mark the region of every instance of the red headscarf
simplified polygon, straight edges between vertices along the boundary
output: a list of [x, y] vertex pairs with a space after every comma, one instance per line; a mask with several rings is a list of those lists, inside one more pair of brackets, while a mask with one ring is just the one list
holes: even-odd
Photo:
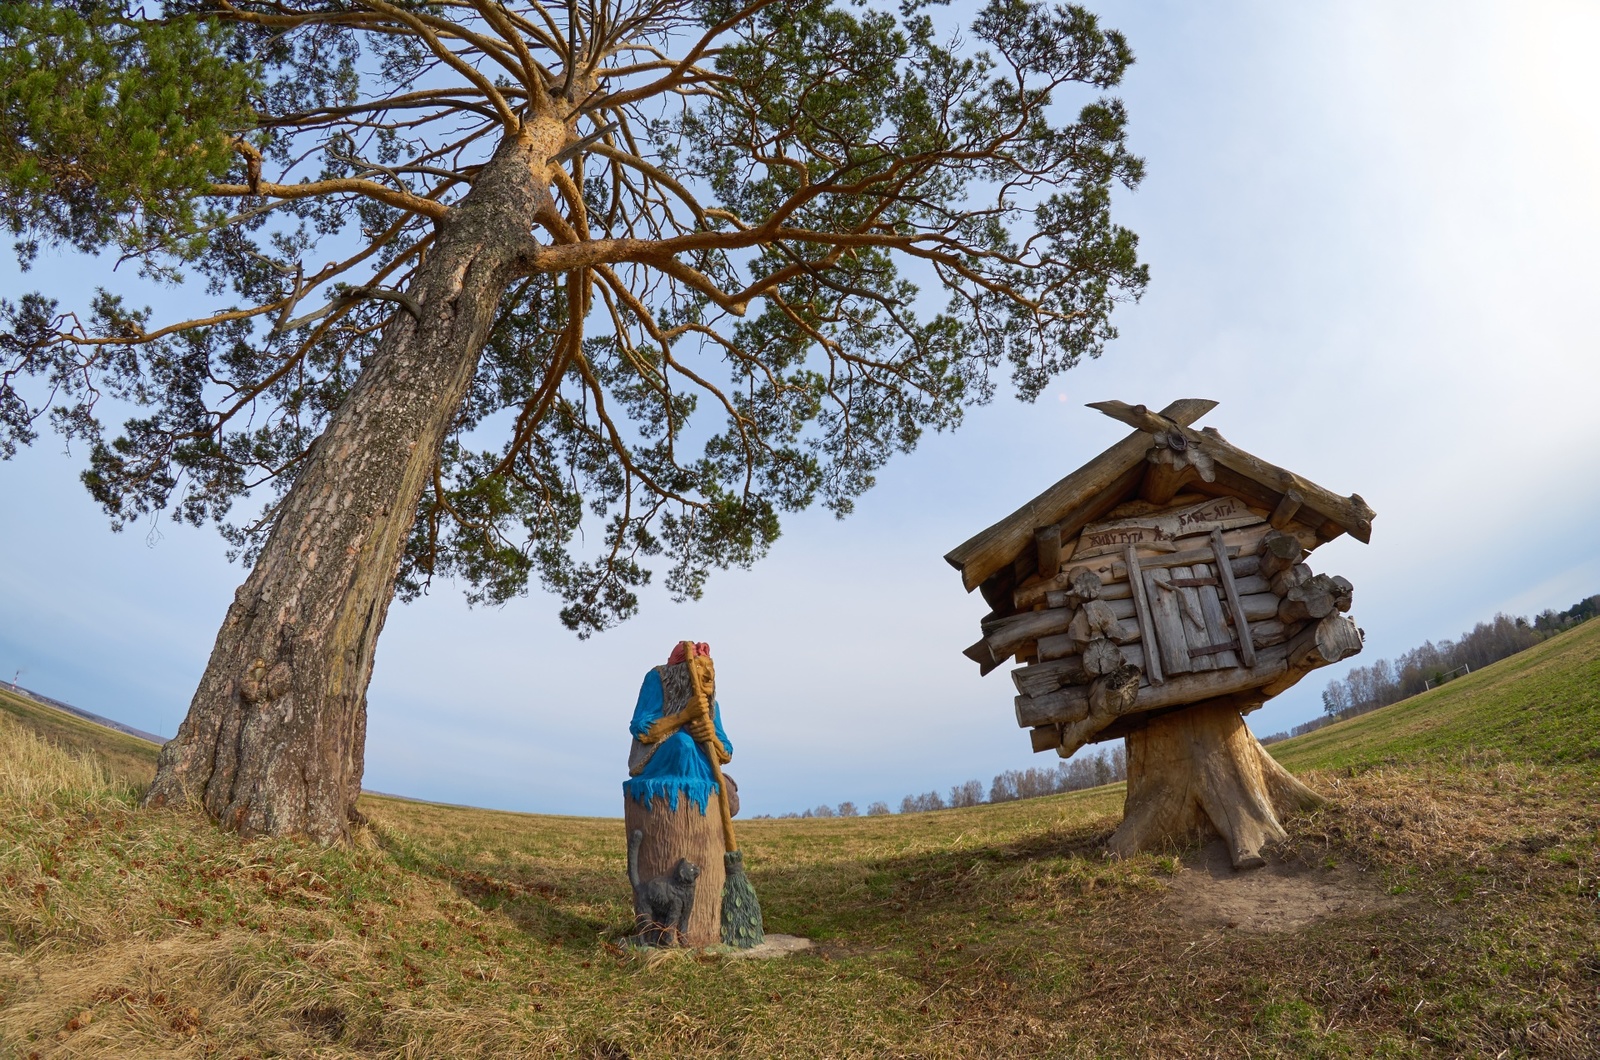
[[[680, 640], [673, 648], [668, 660], [668, 665], [673, 665], [684, 662], [686, 658], [684, 642]], [[696, 657], [710, 657], [709, 643], [703, 642], [695, 642], [694, 647]]]

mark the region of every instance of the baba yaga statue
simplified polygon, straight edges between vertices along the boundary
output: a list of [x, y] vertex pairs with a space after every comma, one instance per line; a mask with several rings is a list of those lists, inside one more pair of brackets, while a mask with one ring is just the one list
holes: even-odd
[[[735, 844], [731, 818], [737, 811], [737, 786], [720, 769], [731, 757], [731, 743], [723, 729], [715, 689], [715, 673], [708, 644], [683, 641], [674, 648], [667, 663], [646, 673], [630, 727], [633, 738], [624, 793], [629, 879], [633, 889], [637, 942], [647, 946], [705, 946], [720, 943], [741, 948], [757, 946], [764, 938], [759, 902], [743, 870], [742, 857]], [[718, 809], [707, 812], [714, 798]]]

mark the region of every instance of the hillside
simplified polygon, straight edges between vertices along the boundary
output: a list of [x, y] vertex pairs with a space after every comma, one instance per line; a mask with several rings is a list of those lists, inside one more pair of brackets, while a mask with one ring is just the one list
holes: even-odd
[[1121, 814], [1118, 789], [904, 816], [744, 822], [739, 832], [771, 929], [816, 938], [817, 951], [767, 963], [681, 953], [633, 954], [616, 945], [630, 920], [618, 821], [521, 815], [364, 797], [371, 825], [354, 851], [318, 851], [275, 840], [241, 844], [187, 815], [135, 812], [131, 800], [150, 759], [70, 727], [44, 731], [83, 758], [39, 740], [40, 722], [7, 702], [1, 724], [0, 1047], [21, 1056], [727, 1056], [1585, 1056], [1600, 1037], [1600, 847], [1600, 622], [1593, 622], [1430, 694], [1272, 747], [1330, 802], [1292, 822], [1292, 839], [1271, 868], [1237, 877], [1195, 849], [1108, 863], [1098, 850]]
[[91, 753], [119, 780], [132, 785], [147, 785], [154, 776], [159, 747], [146, 741], [102, 726], [0, 688], [0, 718], [10, 718], [59, 747], [74, 753]]
[[1493, 749], [1512, 759], [1550, 764], [1600, 761], [1600, 622], [1591, 621], [1474, 673], [1385, 708], [1272, 745], [1273, 755], [1292, 770], [1341, 767], [1356, 763], [1426, 754], [1435, 755]]

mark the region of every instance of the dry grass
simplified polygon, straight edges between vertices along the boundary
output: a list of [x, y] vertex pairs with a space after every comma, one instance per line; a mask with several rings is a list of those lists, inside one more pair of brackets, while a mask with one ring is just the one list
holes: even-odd
[[4, 716], [0, 716], [0, 799], [26, 804], [42, 798], [58, 796], [83, 798], [96, 796], [118, 787], [117, 780], [99, 757], [91, 753], [75, 753], [67, 750]]
[[[320, 1056], [822, 1057], [1123, 1056], [1594, 1056], [1600, 1029], [1600, 770], [1593, 761], [1531, 761], [1494, 748], [1411, 755], [1410, 765], [1385, 764], [1385, 751], [1307, 776], [1331, 801], [1295, 823], [1285, 858], [1310, 880], [1354, 880], [1374, 898], [1361, 911], [1278, 936], [1188, 926], [1174, 878], [1200, 869], [1191, 851], [1108, 862], [1099, 849], [1121, 812], [1115, 789], [909, 817], [747, 822], [740, 831], [770, 929], [817, 938], [817, 951], [772, 962], [731, 961], [704, 954], [636, 955], [616, 945], [630, 919], [619, 821], [496, 813], [377, 798], [363, 800], [373, 824], [356, 850], [319, 852], [276, 840], [242, 843], [187, 815], [135, 811], [130, 789], [89, 761], [0, 724], [0, 1051], [25, 1056]], [[1551, 690], [1593, 661], [1585, 648], [1571, 667], [1539, 665]]]
[[159, 748], [151, 743], [105, 727], [0, 688], [0, 719], [10, 718], [59, 747], [81, 754], [92, 754], [117, 783], [144, 788], [153, 779]]

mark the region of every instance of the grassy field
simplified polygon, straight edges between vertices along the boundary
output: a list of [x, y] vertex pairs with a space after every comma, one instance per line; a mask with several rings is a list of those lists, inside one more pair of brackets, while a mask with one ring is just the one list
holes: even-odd
[[[20, 703], [0, 699], [0, 1048], [18, 1056], [341, 1057], [390, 1056], [754, 1057], [1183, 1056], [1594, 1056], [1600, 1032], [1600, 621], [1426, 695], [1272, 748], [1330, 801], [1296, 820], [1274, 866], [1245, 877], [1214, 871], [1196, 849], [1108, 862], [1099, 849], [1121, 814], [1118, 788], [907, 817], [749, 821], [739, 831], [770, 929], [817, 939], [815, 951], [770, 962], [682, 952], [639, 955], [617, 945], [630, 923], [622, 830], [618, 820], [528, 816], [365, 797], [370, 826], [352, 851], [320, 851], [281, 841], [240, 842], [187, 815], [133, 809], [154, 760], [147, 746]], [[1323, 911], [1290, 930], [1272, 930], [1272, 905]], [[1260, 919], [1227, 904], [1244, 894], [1265, 902]]]
[[1496, 664], [1385, 709], [1314, 731], [1271, 747], [1275, 756], [1292, 770], [1337, 768], [1352, 764], [1493, 748], [1511, 759], [1548, 764], [1600, 764], [1600, 623], [1590, 623]]
[[11, 719], [58, 747], [75, 754], [93, 754], [115, 779], [130, 785], [145, 786], [154, 776], [159, 747], [148, 742], [91, 722], [0, 688], [0, 719]]

